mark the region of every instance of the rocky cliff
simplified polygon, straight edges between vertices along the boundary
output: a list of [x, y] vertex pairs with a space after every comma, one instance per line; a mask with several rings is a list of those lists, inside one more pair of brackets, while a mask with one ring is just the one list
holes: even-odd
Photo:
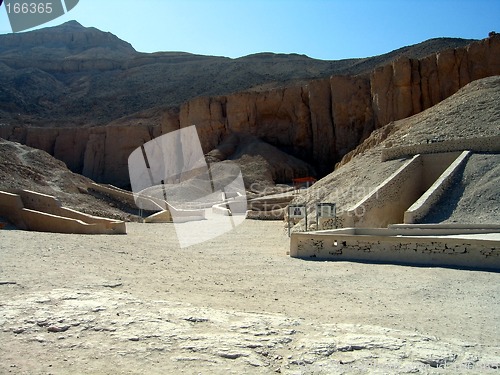
[[469, 82], [482, 78], [500, 74], [500, 35], [494, 35], [489, 38], [473, 43], [466, 47], [448, 50], [419, 59], [400, 58], [387, 65], [377, 68], [370, 73], [356, 76], [333, 76], [328, 79], [315, 80], [303, 85], [276, 89], [264, 92], [244, 92], [224, 96], [196, 98], [182, 105], [178, 117], [169, 119], [165, 125], [168, 131], [196, 124], [204, 150], [208, 151], [217, 146], [221, 139], [232, 132], [252, 134], [316, 166], [320, 174], [332, 171], [335, 162], [363, 141], [372, 131], [393, 121], [408, 117], [427, 109], [453, 94]]
[[21, 143], [31, 147], [43, 150], [66, 163], [69, 169], [99, 182], [105, 182], [114, 184], [118, 186], [125, 186], [129, 185], [127, 158], [133, 150], [151, 139], [164, 133], [165, 129], [160, 125], [153, 122], [147, 125], [141, 123], [136, 125], [117, 126], [113, 125], [109, 126], [84, 128], [45, 128], [0, 126], [0, 137], [12, 141]]
[[176, 109], [155, 108], [137, 113], [114, 122], [107, 126], [85, 127], [29, 127], [0, 124], [0, 137], [20, 142], [46, 151], [63, 161], [73, 170], [98, 181], [123, 186], [128, 185], [127, 159], [132, 150], [154, 137], [167, 132], [196, 124], [205, 153], [214, 149], [229, 135], [235, 133], [253, 135], [281, 150], [313, 165], [320, 176], [332, 171], [336, 162], [344, 155], [354, 148], [374, 130], [394, 121], [420, 112], [443, 100], [471, 81], [485, 77], [500, 74], [500, 36], [494, 35], [487, 39], [471, 43], [465, 47], [453, 48], [418, 59], [402, 56], [388, 64], [378, 67], [370, 72], [352, 76], [334, 76], [268, 90], [253, 90], [224, 95], [198, 97], [187, 101]]

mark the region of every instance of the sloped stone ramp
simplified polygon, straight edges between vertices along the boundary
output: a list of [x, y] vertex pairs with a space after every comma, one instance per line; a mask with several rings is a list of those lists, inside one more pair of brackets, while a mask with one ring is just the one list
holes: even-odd
[[63, 207], [56, 197], [27, 190], [15, 190], [10, 192], [0, 191], [0, 216], [4, 217], [19, 229], [36, 231], [62, 233], [95, 234], [126, 234], [126, 227], [123, 221], [116, 220], [98, 217], [86, 214], [78, 211]]

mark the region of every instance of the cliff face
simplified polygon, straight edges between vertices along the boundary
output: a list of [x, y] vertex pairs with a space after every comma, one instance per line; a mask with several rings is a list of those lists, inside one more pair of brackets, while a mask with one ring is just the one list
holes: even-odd
[[354, 76], [334, 76], [328, 79], [316, 80], [302, 86], [289, 87], [263, 92], [246, 92], [224, 96], [197, 98], [182, 105], [178, 119], [173, 123], [166, 123], [168, 131], [197, 124], [204, 150], [208, 152], [216, 146], [224, 136], [233, 132], [250, 133], [315, 165], [321, 174], [333, 170], [334, 163], [364, 140], [372, 131], [393, 121], [408, 117], [427, 109], [453, 94], [471, 81], [490, 76], [500, 74], [500, 36], [496, 35], [487, 39], [473, 43], [464, 48], [452, 49], [420, 59], [399, 58], [391, 64], [377, 68], [368, 75]]
[[[140, 115], [125, 119], [120, 122], [107, 126], [83, 128], [45, 128], [0, 126], [0, 137], [12, 141], [21, 143], [47, 152], [60, 160], [64, 161], [70, 170], [88, 176], [92, 176], [93, 181], [110, 183], [119, 186], [129, 186], [128, 165], [128, 157], [133, 150], [148, 141], [168, 131], [160, 122], [165, 117], [176, 116], [175, 112], [155, 110], [151, 112], [147, 111]], [[175, 119], [170, 122], [175, 123]]]
[[338, 76], [312, 81], [307, 84], [259, 92], [243, 92], [221, 96], [196, 98], [184, 103], [178, 111], [164, 111], [153, 116], [155, 120], [139, 121], [131, 117], [130, 121], [110, 126], [87, 128], [28, 128], [0, 126], [0, 137], [21, 142], [46, 151], [66, 162], [71, 169], [95, 180], [123, 186], [128, 184], [127, 159], [132, 150], [154, 137], [166, 132], [196, 124], [203, 148], [206, 153], [217, 147], [224, 137], [232, 133], [246, 133], [256, 136], [278, 148], [312, 164], [321, 176], [333, 170], [335, 162], [363, 141], [372, 131], [389, 123], [418, 113], [440, 102], [471, 81], [493, 75], [500, 75], [500, 35], [495, 35], [490, 38], [475, 42], [466, 47], [448, 50], [420, 59], [400, 58], [367, 74], [356, 76]]
[[490, 38], [473, 43], [464, 48], [452, 49], [428, 56], [420, 60], [402, 59], [396, 60], [393, 64], [378, 68], [372, 72], [370, 80], [373, 105], [377, 126], [413, 115], [434, 105], [458, 91], [458, 89], [475, 80], [500, 74], [500, 36], [496, 35]]

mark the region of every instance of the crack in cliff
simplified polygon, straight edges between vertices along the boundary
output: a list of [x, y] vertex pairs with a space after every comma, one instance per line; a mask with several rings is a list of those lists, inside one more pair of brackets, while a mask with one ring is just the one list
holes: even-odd
[[[333, 102], [333, 86], [331, 80], [328, 81], [330, 89], [328, 92], [328, 113], [330, 117], [331, 124], [331, 128], [333, 139], [334, 141], [337, 137], [336, 132], [336, 125], [334, 117]], [[334, 153], [337, 154], [337, 148], [335, 142], [333, 144], [334, 149]]]

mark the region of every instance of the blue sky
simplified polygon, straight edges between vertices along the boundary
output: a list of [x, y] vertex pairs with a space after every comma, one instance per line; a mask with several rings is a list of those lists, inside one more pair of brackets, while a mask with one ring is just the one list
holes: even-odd
[[[65, 15], [40, 27], [54, 26], [73, 19], [88, 27], [92, 26], [110, 32], [131, 43], [136, 50], [143, 52], [168, 51], [182, 51], [200, 54], [233, 57], [238, 57], [259, 52], [294, 53], [305, 54], [314, 58], [333, 60], [337, 59], [378, 55], [401, 47], [437, 37], [455, 37], [477, 39], [485, 38], [491, 30], [500, 32], [500, 0], [177, 0], [80, 0], [78, 5]], [[11, 32], [4, 4], [0, 10], [0, 34]]]

